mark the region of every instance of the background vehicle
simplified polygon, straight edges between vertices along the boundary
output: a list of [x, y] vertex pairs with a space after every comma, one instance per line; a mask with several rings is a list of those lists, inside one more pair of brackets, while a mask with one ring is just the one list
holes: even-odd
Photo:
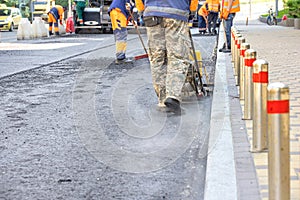
[[33, 6], [32, 17], [32, 21], [34, 17], [42, 17], [46, 22], [48, 17], [47, 13], [49, 12], [50, 8], [50, 7], [55, 5], [55, 1], [49, 0], [34, 0], [36, 1], [32, 1]]
[[5, 7], [1, 7], [0, 10], [0, 30], [6, 30], [13, 31], [15, 27], [16, 28], [18, 27], [22, 17], [20, 10], [17, 8]]
[[74, 15], [75, 33], [79, 33], [80, 30], [85, 29], [97, 29], [103, 32], [103, 33], [107, 31], [107, 30], [111, 32], [112, 31], [112, 27], [110, 18], [108, 14], [108, 10], [110, 5], [112, 2], [112, 0], [101, 0], [97, 1], [94, 1], [89, 3], [89, 7], [84, 8], [83, 18], [84, 24], [83, 26], [79, 26], [76, 22], [77, 22], [77, 18], [76, 14]]

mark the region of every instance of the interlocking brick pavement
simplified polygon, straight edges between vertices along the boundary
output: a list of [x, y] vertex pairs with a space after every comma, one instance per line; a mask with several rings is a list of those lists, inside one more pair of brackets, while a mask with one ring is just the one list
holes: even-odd
[[[290, 92], [290, 172], [291, 194], [291, 200], [300, 200], [300, 64], [300, 30], [294, 29], [293, 27], [269, 26], [258, 21], [250, 21], [247, 27], [244, 22], [236, 22], [235, 25], [236, 29], [240, 31], [242, 35], [246, 38], [246, 42], [249, 43], [251, 48], [257, 51], [257, 58], [266, 60], [269, 64], [269, 83], [277, 82], [281, 82], [289, 86]], [[264, 200], [268, 199], [268, 155], [266, 151], [261, 153], [252, 153], [255, 165], [262, 199]], [[246, 128], [250, 143], [252, 143], [252, 120], [245, 120]], [[241, 101], [241, 105], [243, 109], [243, 101]]]

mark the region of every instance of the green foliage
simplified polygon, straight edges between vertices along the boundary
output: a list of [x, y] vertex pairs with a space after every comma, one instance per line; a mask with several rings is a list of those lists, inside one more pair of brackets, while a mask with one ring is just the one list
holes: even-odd
[[[280, 19], [284, 16], [282, 15], [287, 15], [289, 18], [288, 13], [288, 9], [285, 9], [278, 11], [278, 16], [275, 17]], [[269, 15], [267, 14], [263, 14], [262, 17], [266, 17]]]
[[68, 0], [55, 0], [55, 4], [58, 5], [60, 5], [64, 7], [68, 7]]
[[288, 12], [289, 16], [290, 16], [294, 18], [300, 18], [300, 0], [287, 0], [286, 5], [288, 9]]
[[0, 0], [0, 4], [6, 4], [7, 7], [17, 7], [18, 3], [18, 0]]

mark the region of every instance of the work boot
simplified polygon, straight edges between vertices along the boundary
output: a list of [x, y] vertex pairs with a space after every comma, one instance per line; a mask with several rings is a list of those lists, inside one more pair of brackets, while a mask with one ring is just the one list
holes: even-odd
[[58, 36], [59, 36], [59, 32], [55, 32], [55, 35]]
[[231, 52], [231, 48], [230, 47], [226, 48], [225, 42], [223, 46], [220, 50], [219, 48], [219, 52], [227, 53]]
[[168, 97], [165, 101], [164, 103], [170, 112], [174, 112], [172, 113], [179, 115], [181, 114], [181, 110], [180, 103], [177, 99]]
[[49, 31], [49, 36], [53, 35], [52, 31]]
[[115, 62], [115, 64], [119, 65], [120, 64], [134, 63], [133, 62], [133, 60], [126, 58], [122, 59], [117, 59]]
[[229, 49], [223, 49], [222, 52], [225, 53], [231, 53], [231, 48], [227, 48]]

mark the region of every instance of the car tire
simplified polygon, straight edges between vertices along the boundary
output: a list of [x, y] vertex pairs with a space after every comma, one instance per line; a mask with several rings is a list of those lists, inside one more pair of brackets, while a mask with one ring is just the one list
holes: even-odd
[[14, 28], [14, 24], [12, 22], [11, 25], [9, 29], [10, 32], [13, 32]]

